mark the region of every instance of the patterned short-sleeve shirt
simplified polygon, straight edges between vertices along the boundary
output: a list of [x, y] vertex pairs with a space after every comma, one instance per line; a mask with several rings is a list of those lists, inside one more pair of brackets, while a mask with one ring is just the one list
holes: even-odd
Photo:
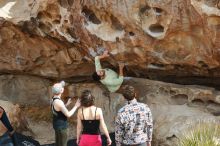
[[130, 101], [123, 107], [118, 111], [118, 114], [116, 120], [115, 133], [115, 137], [117, 146], [119, 146], [122, 144], [129, 145], [136, 144], [140, 144], [152, 140], [153, 123], [152, 116], [151, 112], [149, 108], [146, 104], [140, 103], [135, 99], [131, 101]]

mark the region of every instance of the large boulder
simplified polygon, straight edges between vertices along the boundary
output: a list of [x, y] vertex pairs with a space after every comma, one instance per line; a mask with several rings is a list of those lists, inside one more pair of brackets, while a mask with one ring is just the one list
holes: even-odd
[[[207, 77], [213, 81], [208, 83], [209, 80], [204, 78], [198, 78], [197, 82], [201, 84], [220, 84], [215, 79], [219, 79], [219, 35], [220, 13], [218, 1], [196, 0], [165, 0], [159, 1], [153, 0], [147, 1], [143, 0], [129, 1], [107, 0], [86, 1], [84, 0], [52, 0], [48, 1], [44, 0], [13, 0], [9, 1], [3, 0], [0, 3], [0, 17], [2, 17], [0, 25], [0, 42], [1, 46], [0, 63], [0, 72], [14, 73], [20, 72], [52, 78], [63, 78], [88, 76], [94, 71], [93, 58], [107, 48], [112, 55], [106, 62], [109, 67], [117, 67], [117, 62], [122, 61], [127, 63], [127, 74], [137, 77], [149, 77], [154, 79], [167, 80], [174, 82], [179, 81], [172, 78], [191, 77]], [[192, 82], [191, 78], [185, 78], [180, 81], [188, 84]]]
[[[51, 143], [55, 140], [51, 123], [50, 102], [51, 95], [50, 88], [52, 84], [58, 80], [64, 79], [69, 82], [63, 97], [75, 95], [79, 96], [81, 91], [85, 89], [91, 89], [96, 99], [96, 104], [103, 108], [106, 121], [110, 131], [114, 132], [114, 118], [118, 110], [123, 104], [123, 97], [116, 93], [109, 98], [103, 95], [104, 89], [101, 84], [91, 83], [91, 75], [94, 71], [94, 57], [108, 48], [111, 57], [103, 61], [103, 67], [117, 68], [119, 62], [126, 62], [125, 74], [129, 76], [161, 80], [183, 84], [196, 84], [219, 87], [219, 79], [220, 33], [220, 3], [216, 0], [148, 0], [123, 1], [113, 0], [99, 0], [93, 1], [81, 0], [0, 0], [0, 93], [1, 105], [4, 105], [11, 120], [21, 124], [15, 125], [23, 134], [35, 136], [41, 143]], [[179, 129], [186, 130], [189, 122], [192, 126], [204, 118], [215, 122], [219, 120], [219, 112], [220, 94], [218, 90], [202, 86], [185, 86], [135, 78], [131, 80], [130, 84], [135, 85], [139, 91], [139, 100], [151, 106], [154, 118], [154, 145], [175, 145], [181, 133]], [[75, 137], [76, 116], [70, 119], [69, 137]]]
[[[187, 86], [161, 82], [137, 78], [131, 78], [126, 83], [134, 86], [138, 91], [138, 101], [148, 104], [152, 111], [154, 122], [154, 129], [153, 142], [154, 146], [170, 146], [177, 145], [178, 139], [182, 136], [182, 132], [188, 130], [188, 128], [199, 123], [215, 123], [220, 122], [219, 115], [220, 108], [219, 103], [220, 92], [212, 88], [201, 86]], [[11, 120], [12, 117], [12, 124], [16, 120], [19, 124], [16, 126], [23, 134], [32, 136], [42, 144], [54, 143], [54, 131], [52, 127], [52, 122], [49, 102], [52, 95], [50, 90], [51, 86], [51, 81], [35, 77], [34, 79], [30, 76], [28, 81], [35, 83], [36, 79], [40, 83], [44, 82], [43, 95], [41, 90], [35, 90], [36, 98], [27, 100], [23, 99], [19, 100], [19, 107], [12, 104], [7, 104], [10, 102], [2, 101], [0, 103], [5, 108]], [[67, 83], [63, 97], [64, 101], [68, 97], [79, 96], [83, 90], [88, 89], [92, 91], [92, 93], [95, 97], [95, 104], [103, 109], [104, 117], [107, 125], [110, 132], [114, 132], [114, 119], [118, 111], [124, 104], [124, 98], [119, 93], [112, 93], [109, 98], [105, 96], [106, 89], [101, 84], [91, 83], [76, 83], [78, 84]], [[76, 114], [68, 120], [70, 123], [68, 133], [69, 139], [76, 138]], [[13, 85], [17, 80], [21, 81], [25, 81], [27, 76], [19, 76], [21, 75], [12, 77], [10, 82], [4, 83], [5, 87], [8, 84]], [[30, 93], [31, 85], [23, 87], [28, 90], [21, 89], [23, 96], [27, 97]], [[73, 107], [77, 98], [73, 98], [73, 102], [69, 108]], [[3, 98], [16, 102], [13, 98], [5, 97]], [[0, 79], [9, 78], [6, 76]], [[26, 127], [22, 127], [22, 125], [26, 125]], [[11, 87], [7, 89], [10, 91]], [[17, 114], [18, 111], [21, 114]]]
[[0, 86], [0, 93], [1, 99], [6, 100], [7, 100], [14, 103], [18, 103], [22, 105], [26, 105], [29, 104], [41, 106], [44, 105], [48, 105], [49, 103], [49, 87], [51, 82], [47, 80], [32, 76], [19, 76], [9, 75], [3, 76], [5, 75], [1, 76], [0, 77], [0, 81], [1, 79]]

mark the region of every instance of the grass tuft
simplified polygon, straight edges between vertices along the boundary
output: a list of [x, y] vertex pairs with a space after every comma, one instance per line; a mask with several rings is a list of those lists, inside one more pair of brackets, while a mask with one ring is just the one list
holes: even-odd
[[204, 123], [199, 123], [199, 124], [193, 127], [191, 127], [185, 132], [183, 134], [179, 141], [179, 145], [177, 146], [220, 146], [220, 124], [218, 123], [208, 123], [210, 124]]

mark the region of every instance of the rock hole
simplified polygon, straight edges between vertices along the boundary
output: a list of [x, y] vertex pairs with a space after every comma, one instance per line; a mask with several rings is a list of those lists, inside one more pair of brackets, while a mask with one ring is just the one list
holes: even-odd
[[131, 36], [134, 36], [136, 34], [133, 32], [129, 32], [130, 37]]
[[171, 96], [172, 102], [174, 104], [178, 105], [182, 105], [188, 102], [188, 96], [184, 94], [179, 94]]
[[218, 103], [212, 100], [208, 100], [207, 103], [208, 104], [219, 106], [220, 106], [220, 103]]
[[146, 6], [140, 8], [140, 13], [143, 13], [141, 14], [145, 13], [145, 12], [150, 10], [151, 9], [150, 6], [146, 5]]
[[155, 10], [156, 15], [159, 15], [157, 16], [162, 15], [160, 14], [164, 11], [160, 8], [156, 7], [154, 7], [154, 12]]
[[116, 42], [119, 42], [120, 41], [119, 37], [116, 37]]
[[123, 29], [123, 27], [119, 21], [115, 16], [111, 15], [112, 26], [117, 30], [118, 30], [122, 31]]
[[203, 61], [199, 61], [198, 64], [200, 67], [204, 68], [208, 68], [208, 65]]
[[97, 17], [94, 12], [86, 7], [84, 7], [82, 11], [82, 14], [83, 12], [85, 16], [88, 21], [90, 21], [95, 24], [101, 24], [101, 22]]
[[173, 134], [173, 135], [166, 138], [168, 140], [172, 140], [176, 138], [177, 138], [176, 135]]
[[90, 16], [90, 21], [94, 23], [95, 24], [100, 24], [101, 22], [96, 16], [94, 13], [91, 15]]
[[[109, 16], [110, 19], [109, 19], [108, 23], [102, 23], [100, 21], [96, 24], [100, 23], [102, 24], [99, 25], [95, 25], [87, 19], [89, 18], [91, 21], [91, 16], [93, 13], [92, 11], [86, 8], [84, 8], [82, 12], [82, 15], [84, 15], [87, 23], [85, 26], [88, 31], [93, 34], [105, 41], [110, 41], [114, 42], [117, 41], [116, 38], [117, 36], [120, 40], [125, 35], [125, 31], [123, 30], [123, 26], [122, 26], [117, 18], [113, 16]], [[93, 16], [95, 16], [94, 14]], [[101, 26], [103, 27], [100, 27]]]
[[77, 38], [74, 28], [68, 28], [67, 31], [71, 36], [72, 37], [76, 39]]
[[158, 24], [152, 24], [149, 28], [150, 31], [154, 33], [163, 33], [164, 31], [164, 27], [162, 25]]
[[44, 16], [43, 12], [39, 12], [37, 15], [38, 20], [39, 19], [42, 19]]
[[158, 24], [154, 24], [150, 25], [150, 26], [147, 31], [148, 34], [153, 37], [156, 38], [161, 39], [159, 38], [163, 37], [164, 33], [164, 27], [162, 25]]
[[170, 91], [170, 95], [175, 95], [177, 93], [175, 91], [171, 90]]
[[191, 101], [193, 102], [191, 103], [198, 105], [204, 105], [204, 101], [203, 101], [200, 99], [195, 99]]
[[209, 100], [207, 101], [208, 107], [210, 107], [211, 110], [210, 110], [212, 114], [212, 115], [216, 116], [220, 116], [220, 103], [215, 102], [211, 100]]
[[68, 23], [68, 20], [64, 20], [64, 23]]
[[216, 111], [218, 112], [212, 112], [212, 115], [216, 116], [220, 116], [220, 111]]
[[40, 23], [39, 26], [39, 28], [45, 32], [45, 33], [49, 33], [50, 31], [50, 27], [44, 24], [45, 23]]
[[46, 12], [45, 15], [45, 17], [52, 19], [52, 15], [51, 14]]
[[160, 87], [159, 89], [159, 93], [163, 95], [168, 95], [168, 90], [166, 88]]
[[[181, 70], [185, 67], [184, 66], [179, 64], [175, 64], [174, 67], [175, 70]], [[175, 54], [175, 53], [174, 52], [174, 54]], [[171, 56], [172, 58], [172, 55]]]
[[56, 20], [58, 19], [55, 20], [51, 23], [56, 24], [60, 24], [60, 20]]
[[152, 63], [151, 64], [151, 65], [156, 66], [160, 68], [162, 68], [166, 66], [164, 64]]

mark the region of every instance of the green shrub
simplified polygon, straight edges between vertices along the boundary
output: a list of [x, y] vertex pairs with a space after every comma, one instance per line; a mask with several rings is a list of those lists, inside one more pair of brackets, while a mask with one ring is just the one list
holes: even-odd
[[187, 131], [183, 133], [182, 137], [180, 137], [179, 144], [179, 146], [220, 146], [220, 123], [208, 123], [210, 124], [204, 123], [199, 123], [198, 125], [190, 127]]

